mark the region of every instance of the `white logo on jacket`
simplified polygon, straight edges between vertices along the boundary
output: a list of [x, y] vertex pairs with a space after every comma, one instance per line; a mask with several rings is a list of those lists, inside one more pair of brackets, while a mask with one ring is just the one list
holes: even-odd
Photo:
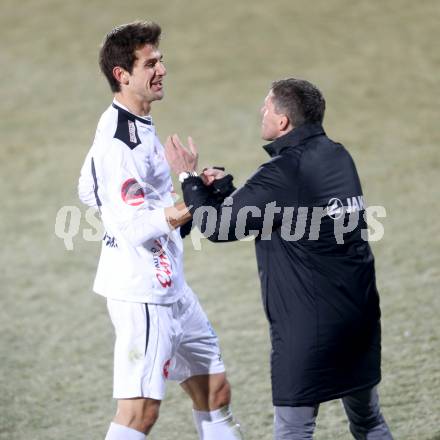
[[346, 213], [350, 213], [363, 210], [365, 209], [363, 195], [346, 198], [346, 205], [338, 198], [331, 198], [328, 203], [326, 210], [327, 215], [333, 219], [338, 219], [342, 217]]

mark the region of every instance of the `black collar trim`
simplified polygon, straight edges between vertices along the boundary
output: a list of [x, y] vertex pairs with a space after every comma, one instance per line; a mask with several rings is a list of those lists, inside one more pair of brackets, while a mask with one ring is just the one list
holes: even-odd
[[112, 107], [116, 109], [127, 117], [128, 120], [130, 120], [134, 122], [136, 120], [144, 124], [149, 125], [154, 125], [152, 121], [151, 117], [145, 117], [145, 118], [135, 115], [121, 107], [117, 105], [113, 102]]

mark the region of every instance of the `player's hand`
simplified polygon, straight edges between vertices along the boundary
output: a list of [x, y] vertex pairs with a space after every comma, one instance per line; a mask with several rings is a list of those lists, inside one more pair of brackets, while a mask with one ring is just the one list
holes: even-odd
[[204, 168], [200, 176], [203, 182], [206, 186], [210, 186], [214, 181], [222, 178], [226, 175], [224, 169], [225, 168], [215, 167], [210, 167], [208, 168]]
[[170, 226], [174, 229], [183, 225], [188, 222], [191, 218], [191, 214], [189, 210], [186, 206], [184, 202], [181, 202], [171, 207], [167, 207], [164, 209], [166, 218]]
[[171, 169], [178, 175], [182, 172], [191, 171], [196, 171], [198, 162], [198, 154], [197, 149], [191, 137], [188, 137], [188, 141], [189, 149], [182, 144], [177, 134], [168, 137], [165, 144], [165, 155]]

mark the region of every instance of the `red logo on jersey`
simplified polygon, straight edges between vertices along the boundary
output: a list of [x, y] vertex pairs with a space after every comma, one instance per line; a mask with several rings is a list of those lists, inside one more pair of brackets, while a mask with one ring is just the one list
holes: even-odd
[[166, 361], [163, 367], [163, 374], [166, 379], [168, 379], [169, 373], [169, 369], [171, 361], [171, 359], [170, 359]]
[[127, 204], [132, 206], [136, 206], [140, 205], [144, 202], [144, 198], [145, 194], [143, 189], [141, 185], [134, 178], [130, 178], [123, 183], [121, 189], [121, 196], [123, 201]]

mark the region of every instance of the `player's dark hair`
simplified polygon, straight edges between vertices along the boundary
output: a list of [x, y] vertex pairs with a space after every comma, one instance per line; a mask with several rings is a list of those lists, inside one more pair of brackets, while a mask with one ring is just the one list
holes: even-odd
[[294, 78], [273, 81], [271, 90], [273, 94], [273, 100], [275, 108], [277, 112], [286, 114], [291, 124], [295, 127], [297, 127], [307, 122], [314, 123], [322, 123], [324, 117], [325, 107], [325, 100], [319, 89], [308, 81]]
[[109, 82], [110, 87], [113, 92], [120, 92], [120, 84], [113, 75], [113, 71], [114, 67], [118, 66], [126, 70], [131, 74], [136, 60], [135, 51], [146, 44], [150, 44], [158, 47], [161, 34], [161, 27], [157, 24], [153, 22], [143, 22], [138, 21], [118, 26], [108, 33], [105, 38], [99, 53], [99, 65], [101, 70]]

